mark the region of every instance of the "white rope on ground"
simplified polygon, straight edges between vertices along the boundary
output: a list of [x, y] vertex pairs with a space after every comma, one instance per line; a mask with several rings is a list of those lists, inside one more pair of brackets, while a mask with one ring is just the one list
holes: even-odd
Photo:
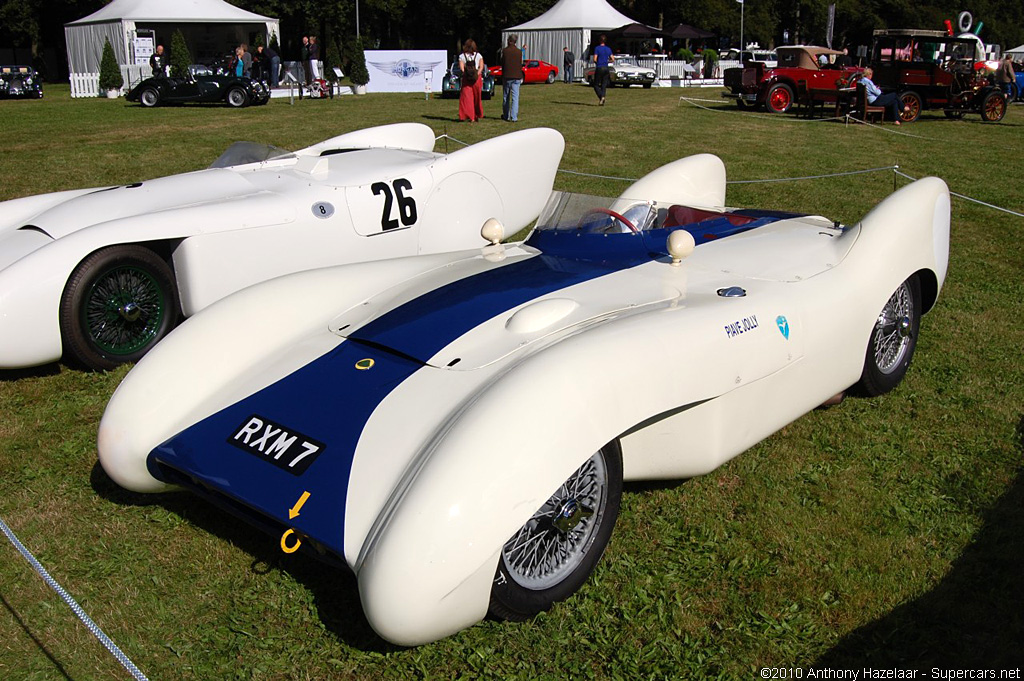
[[0, 517], [0, 528], [15, 547], [50, 587], [59, 595], [91, 632], [131, 675], [138, 681], [149, 681], [146, 677], [136, 666], [84, 611], [79, 605], [52, 577], [38, 561], [19, 540], [7, 524]]
[[[1009, 209], [1004, 208], [988, 203], [954, 192], [950, 191], [951, 195], [980, 205], [1013, 215], [1019, 217], [1024, 217], [1024, 213], [1017, 212]], [[911, 176], [898, 170], [894, 170], [895, 174], [915, 182], [918, 179]]]
[[791, 122], [804, 123], [834, 121], [842, 121], [845, 117], [802, 118], [786, 117], [768, 113], [764, 114], [760, 113], [707, 107], [697, 103], [702, 101], [705, 102], [721, 103], [721, 100], [713, 100], [693, 98], [682, 96], [678, 99], [701, 109], [718, 113], [723, 113], [770, 120], [776, 120], [782, 122]]
[[901, 130], [887, 128], [862, 120], [852, 117], [849, 113], [842, 117], [846, 120], [847, 124], [852, 123], [863, 125], [880, 130], [887, 133], [900, 135], [923, 140], [936, 141], [935, 138], [932, 138], [905, 132]]

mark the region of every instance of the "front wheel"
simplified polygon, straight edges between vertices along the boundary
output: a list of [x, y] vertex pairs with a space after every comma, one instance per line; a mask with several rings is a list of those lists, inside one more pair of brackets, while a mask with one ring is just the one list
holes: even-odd
[[877, 396], [892, 390], [901, 382], [909, 367], [915, 349], [919, 331], [922, 305], [921, 300], [920, 284], [917, 276], [912, 276], [901, 284], [891, 296], [879, 313], [872, 330], [866, 353], [862, 375], [854, 390], [864, 396]]
[[547, 84], [553, 84], [556, 78], [556, 75], [554, 71], [550, 71], [546, 79]]
[[623, 473], [621, 451], [617, 442], [611, 442], [593, 455], [558, 488], [547, 501], [503, 546], [491, 594], [490, 614], [501, 619], [522, 621], [548, 609], [555, 603], [571, 596], [586, 580], [598, 562], [610, 538], [620, 504]]
[[770, 113], [787, 113], [792, 106], [794, 97], [792, 89], [787, 85], [783, 83], [777, 83], [770, 88], [767, 94], [765, 102], [766, 108]]
[[137, 361], [174, 327], [178, 318], [178, 300], [173, 275], [169, 265], [151, 250], [137, 245], [119, 245], [102, 249], [91, 254], [75, 268], [63, 292], [60, 308], [60, 327], [65, 356], [92, 370], [109, 370], [123, 363]]
[[999, 122], [1005, 115], [1007, 106], [1007, 102], [1006, 98], [1002, 92], [993, 90], [986, 94], [982, 102], [980, 113], [983, 121], [988, 122]]
[[911, 123], [915, 121], [920, 117], [923, 106], [921, 97], [916, 93], [912, 91], [907, 91], [899, 95], [900, 104], [899, 111], [899, 118], [904, 123]]
[[245, 106], [248, 101], [248, 97], [244, 90], [236, 87], [231, 89], [227, 94], [226, 99], [227, 103], [231, 106], [237, 108]]
[[140, 95], [139, 101], [143, 106], [148, 108], [155, 107], [159, 102], [160, 97], [158, 91], [154, 88], [146, 88]]

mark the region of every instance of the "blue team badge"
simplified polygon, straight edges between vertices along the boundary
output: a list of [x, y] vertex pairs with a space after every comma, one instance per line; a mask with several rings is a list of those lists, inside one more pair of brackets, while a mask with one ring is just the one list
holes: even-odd
[[776, 323], [778, 327], [781, 334], [788, 340], [790, 332], [790, 328], [788, 322], [785, 316], [779, 315], [776, 319]]

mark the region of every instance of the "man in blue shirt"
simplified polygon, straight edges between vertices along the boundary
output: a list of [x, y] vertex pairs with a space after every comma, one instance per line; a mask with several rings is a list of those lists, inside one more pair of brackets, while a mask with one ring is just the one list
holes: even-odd
[[[897, 94], [894, 92], [883, 94], [879, 87], [872, 82], [873, 73], [873, 69], [868, 66], [864, 71], [859, 82], [864, 85], [866, 91], [867, 103], [875, 106], [884, 107], [897, 126], [901, 124], [901, 120], [899, 116], [899, 100]], [[909, 106], [904, 106], [904, 111], [910, 111]]]
[[605, 96], [609, 81], [609, 66], [614, 60], [611, 49], [605, 45], [606, 37], [603, 33], [600, 37], [598, 46], [593, 50], [592, 59], [595, 64], [595, 71], [593, 79], [593, 85], [595, 93], [599, 99], [599, 105], [603, 106], [605, 103]]

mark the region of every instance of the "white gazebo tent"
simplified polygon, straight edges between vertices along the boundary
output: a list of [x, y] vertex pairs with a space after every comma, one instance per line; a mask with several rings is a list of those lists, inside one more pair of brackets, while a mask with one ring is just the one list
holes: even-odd
[[195, 59], [213, 58], [229, 54], [234, 47], [243, 42], [248, 42], [251, 33], [263, 33], [265, 43], [271, 34], [280, 36], [279, 21], [241, 9], [222, 0], [114, 0], [101, 9], [83, 18], [64, 25], [73, 96], [94, 96], [96, 91], [76, 93], [76, 80], [80, 89], [91, 90], [91, 76], [97, 79], [104, 41], [108, 38], [123, 72], [146, 71], [146, 66], [133, 67], [137, 63], [133, 40], [141, 33], [154, 32], [157, 42], [168, 45], [172, 32], [177, 29], [181, 30]]
[[1019, 62], [1024, 61], [1024, 44], [1023, 44], [1011, 50], [1007, 50], [1005, 54], [1010, 54], [1015, 62]]
[[602, 31], [606, 31], [635, 22], [631, 18], [617, 11], [604, 0], [559, 0], [556, 4], [543, 14], [525, 23], [503, 30], [501, 45], [506, 46], [508, 35], [517, 34], [520, 48], [525, 43], [527, 48], [524, 52], [525, 58], [545, 60], [561, 68], [563, 64], [563, 48], [568, 47], [577, 58], [576, 78], [583, 76], [580, 67], [585, 51]]

